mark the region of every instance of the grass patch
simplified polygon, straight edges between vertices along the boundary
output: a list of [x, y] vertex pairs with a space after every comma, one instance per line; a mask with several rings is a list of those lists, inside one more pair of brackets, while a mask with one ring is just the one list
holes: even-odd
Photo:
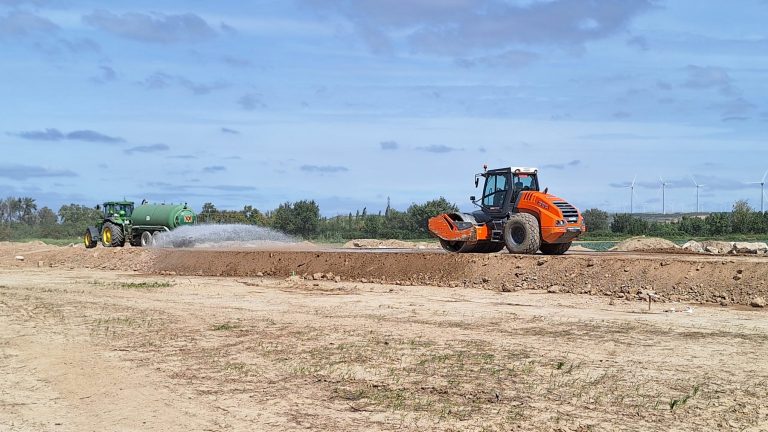
[[106, 336], [115, 336], [124, 332], [129, 329], [148, 329], [157, 325], [157, 321], [151, 318], [122, 316], [109, 316], [95, 319], [92, 323], [92, 332]]
[[119, 286], [120, 288], [129, 289], [141, 289], [162, 288], [166, 288], [174, 286], [172, 283], [163, 281], [161, 282], [144, 282], [128, 282], [120, 283]]
[[213, 326], [210, 330], [217, 331], [228, 331], [236, 329], [239, 326], [236, 324], [227, 322], [227, 323], [218, 324]]

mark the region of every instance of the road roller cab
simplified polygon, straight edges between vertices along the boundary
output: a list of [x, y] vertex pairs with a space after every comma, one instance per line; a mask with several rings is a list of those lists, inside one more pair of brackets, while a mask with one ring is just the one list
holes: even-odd
[[451, 252], [498, 252], [506, 246], [511, 253], [535, 253], [540, 250], [546, 254], [561, 254], [567, 251], [572, 241], [585, 231], [583, 219], [578, 210], [562, 198], [549, 194], [548, 190], [540, 191], [537, 168], [519, 167], [485, 170], [475, 176], [475, 186], [479, 187], [480, 179], [484, 179], [481, 198], [471, 196], [471, 201], [480, 208], [470, 214], [462, 213], [441, 214], [429, 220], [429, 228], [432, 234], [439, 238], [443, 248]]

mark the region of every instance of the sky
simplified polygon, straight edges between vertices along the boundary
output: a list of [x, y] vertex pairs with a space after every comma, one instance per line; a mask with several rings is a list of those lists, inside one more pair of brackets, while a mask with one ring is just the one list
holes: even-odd
[[395, 209], [442, 196], [470, 211], [469, 195], [477, 194], [472, 177], [484, 167], [531, 166], [540, 168], [540, 184], [578, 207], [628, 213], [633, 179], [635, 212], [661, 212], [661, 178], [665, 179], [667, 213], [696, 211], [697, 181], [701, 211], [724, 211], [738, 198], [760, 207], [760, 182], [768, 168], [768, 0], [717, 1], [681, 0], [334, 0], [174, 1], [0, 0], [0, 196], [30, 196], [55, 209], [66, 203], [94, 204], [121, 198], [159, 202], [187, 202], [199, 209], [207, 201], [223, 209], [239, 209], [248, 204], [266, 211], [288, 200], [315, 199], [324, 215], [344, 214], [366, 207], [370, 214], [385, 209], [388, 198]]

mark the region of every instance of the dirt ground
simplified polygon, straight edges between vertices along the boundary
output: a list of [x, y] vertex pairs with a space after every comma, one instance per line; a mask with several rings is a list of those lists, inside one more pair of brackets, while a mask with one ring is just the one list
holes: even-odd
[[[628, 299], [646, 298], [649, 293], [660, 302], [684, 301], [704, 304], [749, 305], [756, 301], [768, 299], [768, 256], [724, 256], [654, 252], [570, 252], [563, 256], [492, 254], [449, 254], [441, 251], [390, 249], [361, 250], [332, 248], [308, 250], [301, 245], [287, 245], [281, 249], [233, 248], [166, 249], [54, 247], [41, 244], [0, 243], [0, 265], [15, 268], [85, 268], [107, 270], [136, 271], [153, 274], [251, 277], [261, 275], [283, 278], [293, 275], [308, 278], [319, 275], [323, 279], [338, 279], [345, 282], [384, 283], [399, 285], [421, 285], [474, 288], [507, 292], [534, 289]], [[14, 256], [24, 256], [24, 261], [15, 260]]]
[[[739, 306], [722, 307], [670, 302], [652, 304], [606, 296], [557, 293], [531, 289], [505, 292], [478, 285], [445, 286], [362, 283], [347, 276], [339, 282], [279, 276], [275, 265], [273, 277], [156, 275], [158, 259], [168, 265], [179, 259], [137, 249], [92, 250], [15, 245], [0, 249], [0, 431], [70, 431], [409, 430], [459, 431], [768, 430], [768, 317], [765, 310]], [[542, 268], [533, 257], [531, 274]], [[13, 259], [19, 253], [26, 254], [24, 262]]]

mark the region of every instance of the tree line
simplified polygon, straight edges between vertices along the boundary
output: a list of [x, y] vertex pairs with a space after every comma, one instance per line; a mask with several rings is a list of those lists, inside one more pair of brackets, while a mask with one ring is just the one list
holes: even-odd
[[[413, 204], [404, 211], [399, 211], [388, 206], [384, 211], [372, 214], [365, 208], [349, 214], [331, 217], [322, 217], [317, 203], [311, 199], [282, 203], [275, 209], [263, 212], [248, 204], [241, 210], [220, 210], [212, 203], [205, 203], [198, 215], [198, 223], [231, 223], [250, 224], [273, 228], [286, 233], [309, 239], [336, 241], [365, 237], [403, 239], [421, 239], [429, 237], [427, 219], [441, 213], [458, 211], [456, 205], [442, 197], [423, 203]], [[9, 197], [0, 201], [0, 241], [42, 238], [51, 239], [74, 239], [81, 236], [87, 226], [99, 223], [102, 219], [102, 212], [94, 208], [73, 203], [64, 205], [56, 212], [47, 207], [38, 208], [36, 199], [28, 197]]]
[[404, 211], [393, 209], [388, 205], [384, 211], [369, 213], [366, 207], [353, 213], [329, 217], [321, 217], [318, 204], [312, 200], [304, 200], [281, 204], [276, 209], [263, 213], [249, 205], [240, 210], [218, 210], [213, 203], [205, 203], [197, 219], [204, 223], [246, 223], [270, 227], [286, 233], [307, 238], [336, 241], [360, 238], [401, 239], [422, 239], [430, 237], [427, 227], [427, 219], [442, 213], [459, 211], [457, 206], [441, 197], [424, 203], [414, 203]]
[[[197, 217], [200, 223], [233, 223], [250, 224], [273, 228], [286, 233], [309, 239], [336, 241], [360, 238], [403, 239], [422, 239], [430, 237], [427, 227], [427, 219], [438, 214], [458, 211], [456, 205], [442, 197], [422, 203], [415, 203], [402, 211], [387, 206], [385, 210], [370, 214], [366, 208], [343, 215], [323, 218], [317, 203], [311, 199], [283, 203], [275, 209], [263, 212], [248, 204], [240, 210], [220, 210], [212, 203], [205, 203]], [[684, 216], [676, 222], [654, 222], [629, 214], [612, 215], [599, 209], [587, 209], [583, 214], [590, 236], [611, 235], [615, 236], [644, 235], [672, 238], [689, 237], [713, 237], [731, 235], [768, 235], [768, 214], [753, 210], [743, 199], [734, 204], [731, 212], [713, 213], [704, 218]], [[0, 201], [0, 240], [19, 240], [39, 238], [73, 240], [82, 235], [86, 226], [95, 225], [102, 220], [102, 212], [94, 208], [74, 203], [61, 206], [57, 212], [47, 207], [39, 208], [34, 197], [9, 197]]]
[[0, 240], [11, 240], [41, 238], [56, 239], [72, 239], [81, 235], [87, 225], [95, 225], [101, 218], [101, 212], [93, 208], [76, 204], [62, 205], [57, 213], [46, 206], [39, 208], [34, 198], [28, 197], [10, 197], [0, 200]]
[[682, 216], [680, 220], [671, 222], [663, 222], [649, 221], [637, 216], [629, 214], [618, 214], [611, 217], [607, 212], [597, 209], [590, 209], [583, 212], [584, 217], [588, 232], [596, 234], [603, 233], [610, 233], [628, 235], [644, 235], [669, 238], [682, 237], [716, 237], [734, 234], [741, 235], [763, 235], [768, 234], [768, 213], [756, 211], [743, 199], [735, 202], [730, 212], [711, 213], [704, 218], [693, 216]]

